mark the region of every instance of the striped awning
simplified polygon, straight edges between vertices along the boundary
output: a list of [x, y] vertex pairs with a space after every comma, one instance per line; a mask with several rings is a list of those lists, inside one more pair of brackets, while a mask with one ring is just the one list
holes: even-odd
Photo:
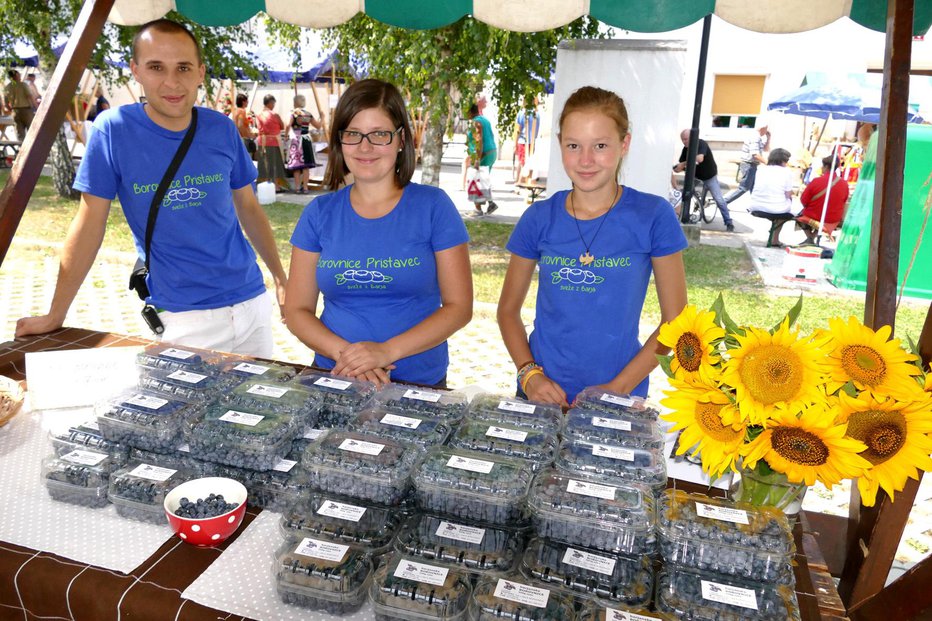
[[[338, 25], [361, 13], [388, 24], [408, 29], [429, 29], [445, 26], [467, 15], [495, 27], [521, 32], [532, 32], [559, 27], [587, 14], [611, 26], [639, 32], [666, 32], [690, 25], [710, 13], [733, 25], [753, 31], [767, 33], [788, 33], [812, 30], [846, 17], [870, 29], [885, 31], [886, 0], [694, 0], [222, 0], [116, 0], [109, 21], [123, 25], [137, 25], [163, 16], [173, 8], [195, 22], [212, 26], [225, 26], [240, 23], [263, 11], [275, 19], [307, 28], [324, 28]], [[932, 0], [915, 0], [914, 35], [925, 34], [932, 23]]]

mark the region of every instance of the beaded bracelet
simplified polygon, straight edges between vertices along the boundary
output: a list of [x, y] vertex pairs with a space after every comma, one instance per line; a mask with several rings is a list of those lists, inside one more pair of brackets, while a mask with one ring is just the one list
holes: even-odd
[[517, 373], [517, 379], [522, 391], [526, 393], [525, 387], [529, 378], [537, 374], [543, 374], [543, 369], [540, 365], [533, 361], [531, 361], [521, 366]]

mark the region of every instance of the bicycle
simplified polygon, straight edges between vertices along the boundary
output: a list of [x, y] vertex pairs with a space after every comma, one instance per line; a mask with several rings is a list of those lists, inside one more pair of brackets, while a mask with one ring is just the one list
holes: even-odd
[[[711, 223], [714, 219], [718, 209], [708, 189], [701, 180], [695, 178], [692, 198], [690, 201], [689, 223], [695, 224], [701, 221], [707, 223]], [[679, 215], [682, 208], [682, 190], [674, 189], [674, 200], [670, 200]]]

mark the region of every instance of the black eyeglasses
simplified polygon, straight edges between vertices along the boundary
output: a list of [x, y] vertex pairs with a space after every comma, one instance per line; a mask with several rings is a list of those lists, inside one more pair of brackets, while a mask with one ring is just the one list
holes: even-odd
[[393, 131], [383, 130], [378, 130], [366, 133], [352, 130], [340, 130], [338, 133], [341, 144], [346, 145], [359, 145], [365, 137], [373, 146], [385, 146], [391, 144], [395, 135], [404, 128], [400, 127]]

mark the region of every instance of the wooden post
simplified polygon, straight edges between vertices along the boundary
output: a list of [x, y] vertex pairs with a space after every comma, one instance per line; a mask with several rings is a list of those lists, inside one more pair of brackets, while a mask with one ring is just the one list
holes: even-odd
[[0, 266], [5, 257], [22, 216], [73, 98], [75, 90], [102, 31], [115, 0], [86, 0], [82, 8], [70, 37], [59, 60], [33, 122], [30, 127], [6, 184], [0, 194]]

